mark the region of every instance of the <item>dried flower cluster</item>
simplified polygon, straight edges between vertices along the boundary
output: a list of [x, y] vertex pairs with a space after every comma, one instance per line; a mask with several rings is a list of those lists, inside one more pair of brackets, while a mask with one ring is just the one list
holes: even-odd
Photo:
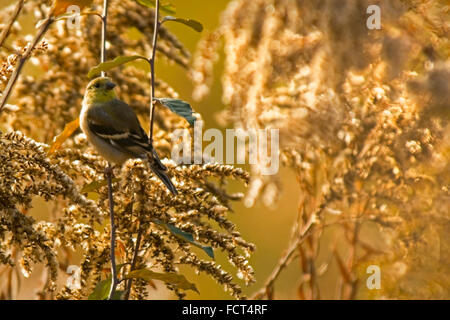
[[[262, 289], [254, 298], [274, 298], [274, 283], [281, 271], [297, 253], [302, 265], [297, 297], [310, 299], [367, 297], [406, 298], [450, 298], [450, 275], [450, 185], [450, 71], [449, 8], [445, 1], [376, 1], [381, 9], [381, 30], [368, 30], [366, 9], [374, 1], [358, 0], [345, 1], [233, 0], [223, 14], [221, 26], [201, 42], [190, 74], [196, 86], [193, 97], [199, 99], [208, 93], [218, 49], [222, 38], [225, 55], [225, 68], [223, 78], [223, 101], [228, 107], [223, 114], [236, 128], [280, 128], [281, 161], [296, 174], [298, 182], [299, 208], [292, 238], [292, 245]], [[252, 167], [251, 181], [246, 203], [251, 206], [259, 196], [266, 205], [272, 206], [278, 197], [280, 184], [278, 176], [261, 176], [258, 163]], [[382, 289], [369, 292], [365, 286], [366, 266], [375, 264], [381, 267], [383, 283]], [[332, 285], [317, 281], [319, 277], [330, 270], [330, 265], [339, 270]]]
[[[14, 298], [13, 277], [29, 277], [35, 264], [45, 263], [43, 287], [38, 290], [38, 298], [84, 299], [91, 293], [98, 282], [104, 278], [109, 262], [109, 249], [108, 196], [104, 178], [105, 161], [89, 146], [83, 134], [77, 133], [52, 155], [47, 155], [48, 146], [63, 129], [65, 124], [77, 118], [80, 111], [88, 70], [99, 63], [100, 47], [100, 22], [97, 16], [89, 15], [80, 18], [80, 28], [70, 29], [64, 20], [54, 22], [28, 63], [30, 70], [20, 76], [10, 103], [0, 114], [0, 261], [0, 298]], [[179, 267], [185, 265], [192, 267], [197, 273], [206, 273], [222, 285], [235, 298], [244, 298], [240, 287], [231, 275], [195, 245], [211, 247], [218, 254], [223, 253], [237, 270], [237, 277], [248, 283], [253, 282], [253, 271], [247, 260], [255, 247], [243, 239], [235, 226], [227, 217], [231, 200], [241, 200], [242, 194], [228, 194], [225, 188], [227, 178], [233, 178], [248, 183], [249, 175], [239, 168], [213, 164], [180, 166], [163, 159], [181, 195], [174, 198], [141, 160], [130, 160], [121, 168], [115, 168], [113, 184], [118, 244], [116, 254], [122, 276], [130, 271], [130, 262], [135, 260], [135, 269], [144, 268], [162, 272], [179, 272]], [[108, 20], [107, 60], [122, 55], [139, 54], [150, 57], [153, 12], [132, 1], [111, 1]], [[125, 66], [107, 73], [118, 84], [119, 96], [131, 105], [140, 117], [144, 128], [148, 127], [149, 97], [149, 72], [132, 66]], [[30, 37], [23, 35], [20, 23], [15, 22], [4, 47], [0, 48], [0, 93], [4, 90], [20, 52], [24, 51]], [[189, 127], [183, 120], [160, 107], [156, 116], [155, 147], [163, 157], [170, 154], [170, 132], [176, 128]], [[161, 26], [157, 50], [160, 57], [186, 68], [190, 55], [176, 37]], [[20, 13], [37, 21], [47, 16], [50, 1], [28, 0]], [[44, 218], [30, 215], [30, 209], [38, 196], [49, 202], [48, 213]], [[80, 286], [64, 286], [68, 265], [78, 265], [80, 269]], [[142, 299], [149, 296], [148, 281], [134, 280], [130, 297]], [[155, 94], [159, 97], [177, 97], [177, 93], [167, 84], [157, 78]], [[0, 29], [5, 26], [14, 7], [10, 7], [0, 13]], [[192, 236], [194, 240], [190, 242], [168, 229], [169, 226]], [[167, 283], [167, 287], [182, 299], [186, 294], [174, 284]], [[142, 234], [140, 251], [135, 255], [135, 248], [138, 234]], [[94, 2], [94, 9], [100, 10], [99, 3]]]

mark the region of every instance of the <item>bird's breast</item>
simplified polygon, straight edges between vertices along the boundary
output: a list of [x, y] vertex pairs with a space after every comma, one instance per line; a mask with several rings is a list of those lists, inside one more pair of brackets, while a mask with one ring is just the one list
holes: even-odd
[[89, 109], [87, 105], [83, 101], [83, 106], [80, 115], [80, 127], [83, 132], [86, 136], [87, 140], [91, 143], [98, 153], [103, 157], [110, 163], [121, 164], [131, 157], [130, 155], [120, 150], [111, 144], [109, 141], [98, 136], [90, 130], [88, 122], [88, 118], [87, 114]]

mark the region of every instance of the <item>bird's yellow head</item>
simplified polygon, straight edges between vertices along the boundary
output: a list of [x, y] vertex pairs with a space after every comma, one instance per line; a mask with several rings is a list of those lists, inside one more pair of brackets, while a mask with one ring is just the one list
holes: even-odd
[[113, 87], [117, 86], [112, 82], [110, 78], [106, 77], [100, 77], [91, 81], [86, 88], [85, 97], [86, 100], [93, 104], [96, 103], [102, 103], [107, 102], [117, 97]]

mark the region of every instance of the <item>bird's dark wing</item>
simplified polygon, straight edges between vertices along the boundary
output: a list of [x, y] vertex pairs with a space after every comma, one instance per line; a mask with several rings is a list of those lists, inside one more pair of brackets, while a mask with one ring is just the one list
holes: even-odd
[[141, 157], [152, 149], [148, 142], [148, 138], [145, 132], [140, 125], [138, 120], [132, 109], [125, 103], [119, 100], [114, 100], [103, 105], [93, 107], [89, 110], [87, 118], [89, 127], [92, 132], [115, 147], [131, 154], [136, 157]]

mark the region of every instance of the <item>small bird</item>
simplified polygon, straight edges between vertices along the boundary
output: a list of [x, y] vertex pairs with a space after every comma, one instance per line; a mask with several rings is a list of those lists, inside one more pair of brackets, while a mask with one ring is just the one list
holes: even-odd
[[178, 192], [166, 173], [167, 169], [162, 163], [153, 146], [149, 143], [147, 134], [142, 128], [136, 115], [131, 107], [124, 102], [118, 99], [114, 90], [115, 84], [107, 77], [98, 77], [90, 82], [87, 87], [82, 104], [82, 109], [80, 115], [80, 126], [87, 139], [106, 160], [111, 163], [120, 164], [131, 158], [147, 158], [151, 169], [175, 196]]

